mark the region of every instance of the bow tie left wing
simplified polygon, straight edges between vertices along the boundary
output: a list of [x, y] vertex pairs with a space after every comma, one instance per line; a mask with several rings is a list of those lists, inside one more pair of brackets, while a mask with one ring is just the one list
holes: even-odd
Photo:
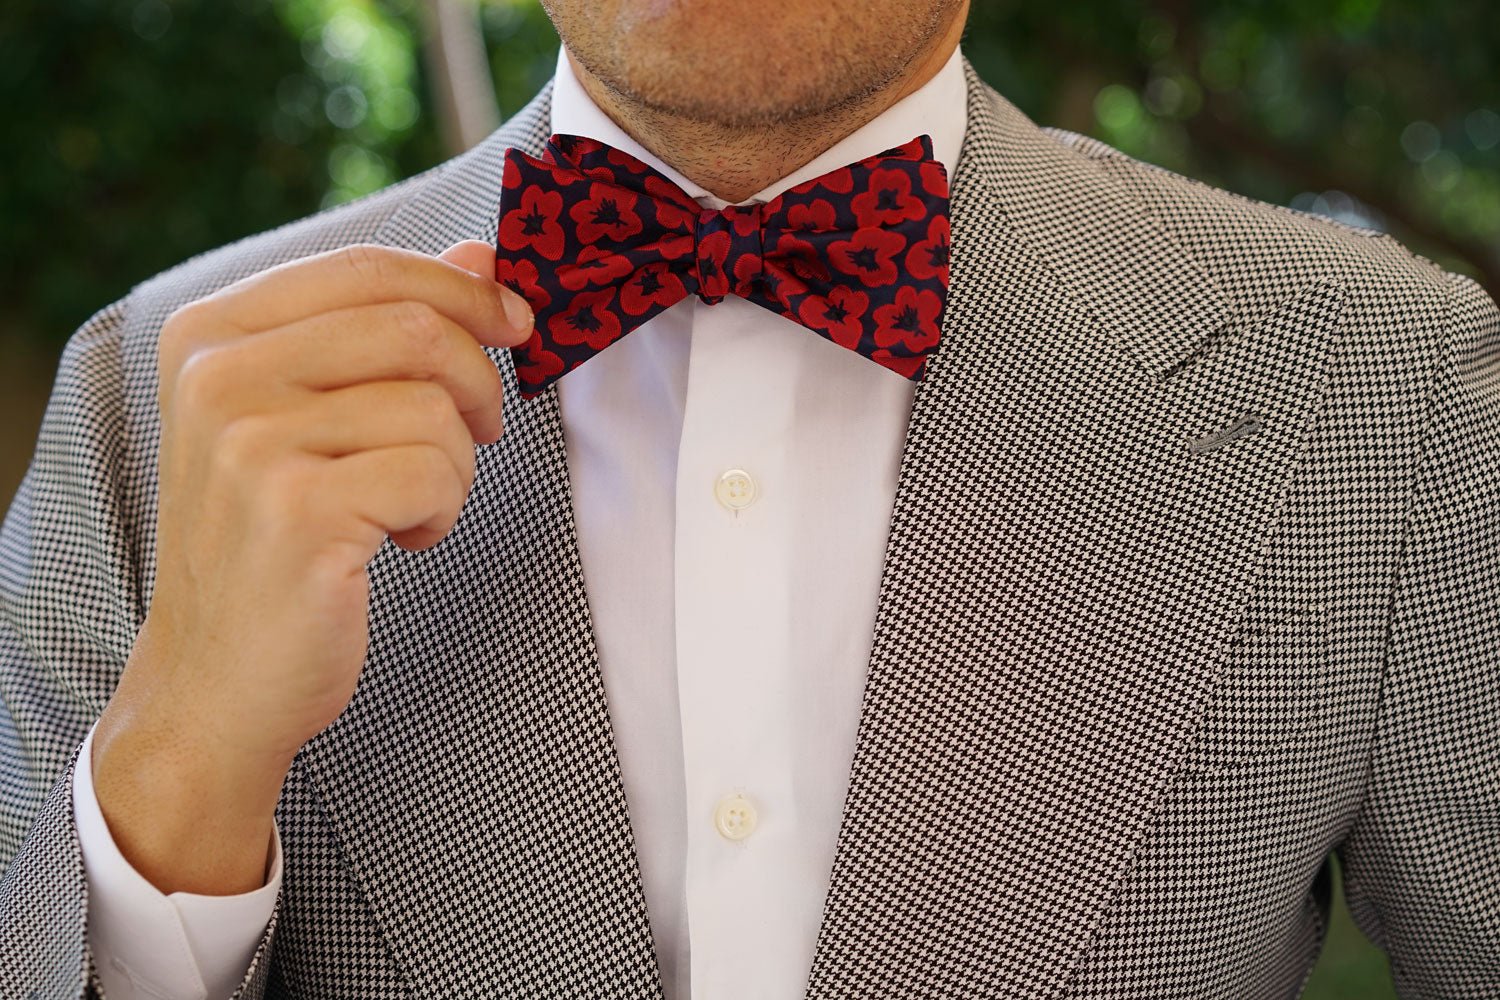
[[584, 137], [555, 135], [541, 160], [511, 148], [505, 156], [497, 241], [496, 278], [526, 298], [535, 312], [535, 329], [529, 343], [512, 350], [524, 399], [540, 393], [545, 386], [689, 293], [673, 263], [691, 255], [698, 206], [687, 194], [651, 167], [621, 151]]

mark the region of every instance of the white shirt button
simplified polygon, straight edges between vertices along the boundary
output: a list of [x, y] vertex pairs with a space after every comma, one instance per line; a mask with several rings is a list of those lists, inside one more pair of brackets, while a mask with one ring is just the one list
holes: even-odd
[[741, 794], [735, 793], [726, 796], [718, 802], [714, 816], [715, 826], [719, 833], [727, 839], [734, 841], [743, 840], [754, 831], [757, 821], [757, 813], [753, 804]]
[[744, 469], [732, 469], [722, 473], [715, 486], [716, 497], [723, 506], [735, 512], [748, 506], [755, 500], [757, 491], [755, 482]]

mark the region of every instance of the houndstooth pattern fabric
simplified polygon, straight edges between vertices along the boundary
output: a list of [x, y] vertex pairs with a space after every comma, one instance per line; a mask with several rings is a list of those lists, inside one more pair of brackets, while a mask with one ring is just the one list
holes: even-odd
[[[1355, 920], [1387, 953], [1402, 997], [1500, 997], [1500, 311], [1470, 279], [1444, 272], [1387, 237], [1220, 192], [1069, 133], [1037, 128], [969, 69], [969, 126], [954, 182], [951, 288], [942, 346], [916, 391], [892, 517], [850, 785], [805, 998], [1284, 998], [1298, 995], [1326, 933], [1330, 850], [1340, 853]], [[522, 405], [507, 353], [490, 350], [505, 380], [506, 434], [480, 452], [475, 487], [452, 535], [420, 554], [385, 545], [372, 562], [371, 652], [350, 707], [298, 755], [279, 806], [286, 880], [241, 997], [559, 996], [659, 999], [661, 991], [577, 550], [556, 392]], [[65, 774], [80, 742], [109, 697], [146, 609], [155, 569], [155, 335], [173, 307], [278, 262], [365, 240], [435, 253], [463, 238], [492, 240], [504, 149], [539, 153], [548, 125], [548, 91], [473, 151], [373, 196], [185, 262], [97, 314], [69, 341], [29, 471], [0, 537], [0, 996], [69, 997], [98, 994], [84, 935], [87, 901]]]

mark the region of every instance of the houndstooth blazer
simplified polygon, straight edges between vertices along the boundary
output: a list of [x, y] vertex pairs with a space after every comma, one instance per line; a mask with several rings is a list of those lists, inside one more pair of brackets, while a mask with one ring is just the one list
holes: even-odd
[[[1500, 310], [1470, 279], [1445, 272], [1384, 236], [1229, 194], [1129, 158], [1094, 140], [1036, 126], [967, 68], [970, 120], [953, 187], [952, 289], [942, 346], [915, 395], [893, 511], [856, 749], [806, 998], [1284, 998], [1298, 995], [1326, 933], [1332, 850], [1340, 853], [1357, 922], [1387, 953], [1404, 997], [1500, 997]], [[285, 848], [285, 884], [240, 997], [661, 997], [661, 989], [579, 561], [556, 391], [521, 402], [508, 352], [490, 352], [505, 379], [505, 435], [479, 452], [477, 478], [460, 522], [439, 546], [413, 554], [387, 544], [373, 560], [369, 658], [349, 708], [295, 758], [277, 813]], [[146, 282], [93, 317], [68, 343], [32, 463], [0, 538], [0, 994], [68, 998], [99, 991], [86, 941], [87, 901], [67, 776], [78, 746], [112, 692], [152, 592], [156, 501], [156, 333], [174, 307], [278, 262], [361, 241], [438, 252], [462, 238], [493, 240], [503, 149], [540, 151], [549, 119], [548, 90], [471, 152], [366, 198], [200, 256]]]

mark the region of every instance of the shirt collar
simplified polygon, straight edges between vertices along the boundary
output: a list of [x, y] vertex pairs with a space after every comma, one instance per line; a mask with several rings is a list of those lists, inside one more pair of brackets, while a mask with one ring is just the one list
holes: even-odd
[[[924, 133], [931, 136], [935, 158], [943, 164], [952, 183], [967, 121], [967, 88], [958, 47], [943, 66], [928, 82], [798, 169], [767, 186], [741, 204], [765, 202], [798, 183], [894, 147]], [[602, 111], [587, 94], [570, 67], [565, 48], [560, 45], [551, 104], [551, 132], [595, 138], [654, 167], [706, 208], [719, 209], [729, 204], [704, 190], [642, 147]]]

